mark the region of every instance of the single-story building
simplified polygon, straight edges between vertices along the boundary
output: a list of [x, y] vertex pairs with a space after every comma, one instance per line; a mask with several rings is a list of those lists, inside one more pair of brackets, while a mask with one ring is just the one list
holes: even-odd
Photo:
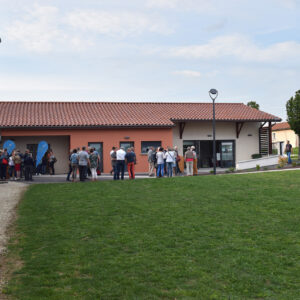
[[[70, 149], [85, 146], [94, 146], [100, 154], [102, 163], [102, 169], [106, 173], [111, 170], [110, 156], [109, 152], [113, 146], [134, 147], [137, 157], [136, 172], [147, 172], [147, 148], [151, 146], [159, 147], [177, 146], [181, 155], [185, 152], [186, 148], [192, 145], [196, 147], [199, 168], [212, 167], [213, 161], [212, 138], [212, 103], [185, 103], [89, 102], [0, 102], [0, 146], [9, 139], [14, 141], [17, 148], [24, 152], [27, 147], [35, 157], [38, 143], [43, 140], [47, 142], [57, 158], [56, 173], [65, 173], [68, 169], [68, 157]], [[267, 155], [272, 153], [272, 122], [280, 122], [281, 119], [273, 115], [252, 108], [240, 103], [216, 103], [216, 125], [217, 167], [234, 167], [237, 162], [250, 159], [252, 154], [261, 153]]]
[[287, 122], [283, 122], [273, 125], [272, 130], [272, 135], [273, 149], [277, 149], [277, 153], [280, 155], [284, 155], [285, 146], [287, 143], [287, 141], [289, 141], [293, 148], [298, 147], [299, 143], [299, 137], [290, 127], [289, 123]]

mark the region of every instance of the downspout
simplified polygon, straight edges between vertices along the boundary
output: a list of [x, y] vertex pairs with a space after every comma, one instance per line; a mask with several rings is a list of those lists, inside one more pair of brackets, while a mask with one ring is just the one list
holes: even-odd
[[269, 122], [269, 155], [272, 155], [272, 122]]

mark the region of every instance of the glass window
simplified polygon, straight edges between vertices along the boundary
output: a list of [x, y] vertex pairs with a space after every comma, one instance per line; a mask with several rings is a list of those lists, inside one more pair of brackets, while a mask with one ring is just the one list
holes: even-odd
[[141, 153], [142, 153], [146, 154], [148, 150], [150, 147], [154, 147], [156, 150], [156, 148], [161, 147], [161, 141], [142, 141], [141, 144]]
[[192, 141], [184, 140], [183, 143], [183, 156], [187, 150], [187, 148], [192, 146], [196, 146], [196, 141]]
[[126, 153], [127, 151], [127, 149], [130, 148], [134, 147], [134, 142], [128, 141], [130, 142], [120, 142], [120, 147], [123, 147], [125, 151]]

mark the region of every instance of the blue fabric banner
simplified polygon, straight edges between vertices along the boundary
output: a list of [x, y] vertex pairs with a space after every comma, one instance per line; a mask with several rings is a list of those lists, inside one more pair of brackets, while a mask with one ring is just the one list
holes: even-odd
[[36, 160], [36, 166], [38, 166], [41, 162], [44, 155], [48, 149], [48, 143], [44, 141], [41, 141], [38, 145], [37, 155]]
[[8, 154], [11, 155], [12, 151], [14, 150], [16, 146], [14, 142], [10, 140], [6, 140], [8, 141], [5, 141], [3, 145], [3, 149], [7, 149]]

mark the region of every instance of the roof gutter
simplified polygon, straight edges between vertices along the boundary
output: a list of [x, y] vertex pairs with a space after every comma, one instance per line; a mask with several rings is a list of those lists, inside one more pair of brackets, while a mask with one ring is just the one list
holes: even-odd
[[57, 130], [69, 130], [73, 129], [82, 130], [91, 129], [89, 130], [104, 129], [124, 129], [128, 128], [133, 129], [142, 128], [140, 129], [151, 128], [171, 128], [175, 126], [175, 124], [173, 125], [128, 125], [98, 126], [5, 126], [0, 128], [4, 129], [13, 130], [40, 130], [44, 129]]
[[[279, 122], [282, 120], [280, 119], [259, 119], [255, 120], [251, 119], [221, 119], [221, 120], [216, 119], [216, 122]], [[198, 120], [200, 119], [171, 119], [172, 122], [208, 122], [208, 121], [212, 122], [214, 120], [210, 119], [204, 119]]]

